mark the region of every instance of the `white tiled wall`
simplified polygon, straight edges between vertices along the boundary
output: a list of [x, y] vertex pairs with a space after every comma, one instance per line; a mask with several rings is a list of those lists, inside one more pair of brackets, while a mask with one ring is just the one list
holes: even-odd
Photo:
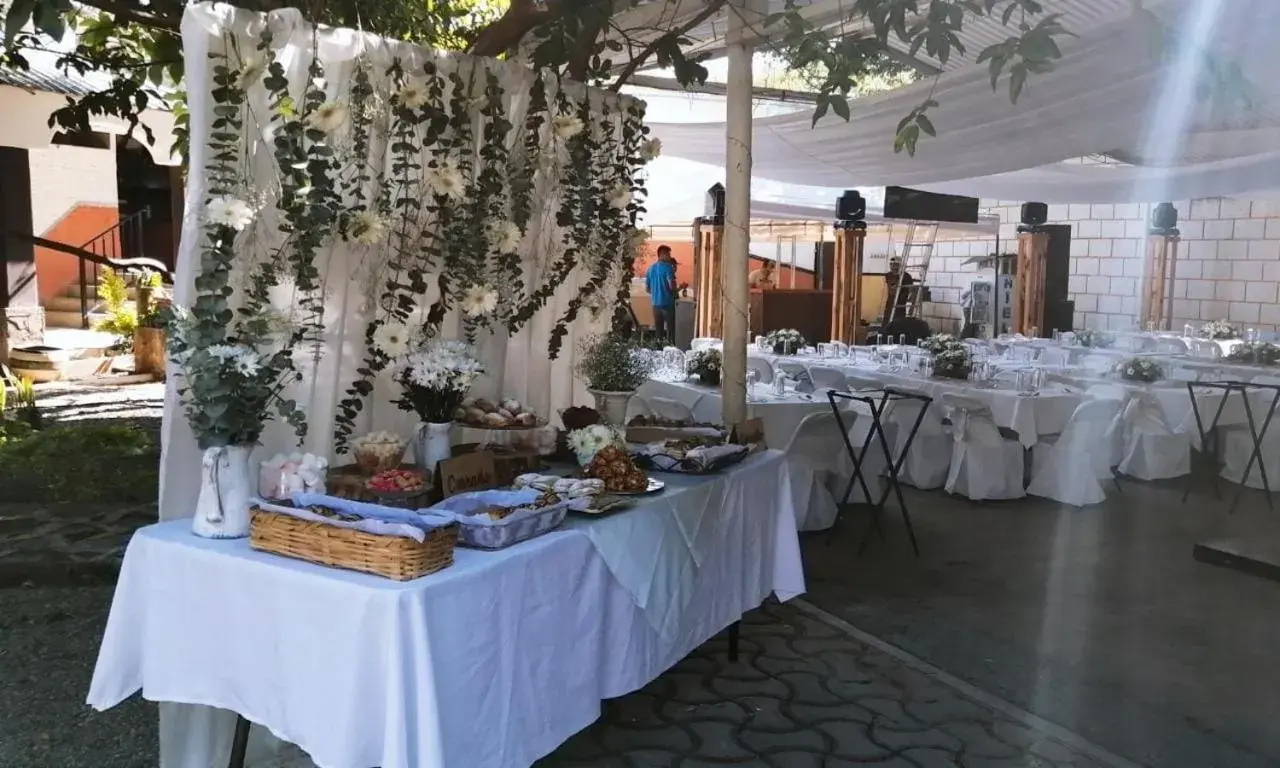
[[[1215, 198], [1177, 202], [1181, 235], [1174, 290], [1174, 328], [1223, 318], [1268, 332], [1280, 330], [1280, 199], [1245, 199]], [[1139, 291], [1145, 256], [1145, 235], [1152, 206], [1142, 204], [1049, 205], [1048, 223], [1072, 223], [1069, 298], [1075, 301], [1075, 327], [1125, 329], [1134, 325], [1139, 311]], [[990, 278], [991, 272], [961, 265], [966, 258], [996, 252], [997, 240], [985, 238], [937, 243], [926, 282], [932, 289], [933, 302], [925, 305], [924, 315], [939, 330], [957, 330], [962, 319], [958, 297], [974, 278]], [[998, 201], [983, 201], [983, 212], [1001, 216], [999, 252], [1016, 253], [1016, 231], [1021, 205]]]

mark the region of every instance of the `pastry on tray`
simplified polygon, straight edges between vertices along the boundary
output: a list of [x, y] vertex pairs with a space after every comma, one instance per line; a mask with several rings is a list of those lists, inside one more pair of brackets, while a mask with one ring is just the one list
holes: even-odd
[[720, 425], [683, 419], [675, 419], [652, 414], [639, 414], [631, 419], [627, 424], [628, 427], [688, 428], [697, 427], [705, 428], [724, 429]]
[[600, 450], [591, 461], [584, 473], [589, 477], [603, 480], [605, 491], [624, 493], [642, 493], [648, 489], [648, 476], [636, 466], [630, 455], [624, 449], [611, 445]]
[[509, 398], [497, 404], [481, 398], [480, 399], [465, 401], [455, 414], [455, 420], [467, 425], [483, 429], [533, 428], [542, 424], [534, 412], [516, 400]]

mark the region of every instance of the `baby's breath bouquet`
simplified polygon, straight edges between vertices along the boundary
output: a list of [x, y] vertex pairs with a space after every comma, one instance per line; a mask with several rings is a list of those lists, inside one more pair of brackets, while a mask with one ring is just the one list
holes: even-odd
[[601, 392], [632, 392], [639, 388], [648, 378], [647, 366], [635, 345], [630, 340], [614, 335], [606, 335], [588, 338], [580, 348], [576, 372], [586, 383], [588, 389]]
[[1164, 371], [1161, 365], [1154, 359], [1147, 357], [1135, 357], [1121, 362], [1116, 366], [1116, 370], [1122, 379], [1142, 383], [1150, 383], [1164, 379]]
[[702, 384], [710, 386], [716, 386], [720, 384], [722, 369], [722, 355], [719, 349], [704, 349], [692, 353], [687, 364], [687, 372], [691, 375], [697, 376]]
[[772, 349], [777, 355], [791, 355], [799, 351], [806, 343], [802, 334], [794, 329], [780, 329], [769, 333], [765, 338], [765, 346]]
[[1233, 362], [1254, 364], [1266, 366], [1273, 366], [1280, 362], [1280, 347], [1267, 342], [1256, 342], [1250, 343], [1246, 342], [1235, 346], [1225, 358]]
[[955, 379], [967, 379], [973, 366], [968, 346], [960, 342], [952, 341], [935, 354], [934, 363], [934, 374], [941, 377]]
[[920, 347], [931, 354], [938, 354], [951, 345], [956, 344], [956, 339], [952, 334], [932, 334], [921, 342]]
[[1240, 334], [1238, 328], [1223, 318], [1205, 324], [1201, 329], [1202, 337], [1212, 340], [1226, 340], [1239, 338]]

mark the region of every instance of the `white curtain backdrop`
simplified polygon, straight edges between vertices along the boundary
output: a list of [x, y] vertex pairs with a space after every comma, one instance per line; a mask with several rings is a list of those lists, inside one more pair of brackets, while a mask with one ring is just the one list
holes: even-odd
[[[1280, 22], [1280, 4], [1270, 0], [1202, 0], [1165, 3], [1159, 10], [1190, 47], [1165, 46], [1162, 56], [1152, 44], [1151, 28], [1135, 18], [1090, 31], [1079, 39], [1060, 41], [1064, 55], [1052, 72], [1032, 76], [1017, 105], [1009, 102], [1006, 79], [993, 94], [986, 65], [964, 67], [891, 93], [855, 100], [850, 122], [829, 116], [812, 128], [809, 111], [754, 121], [753, 177], [831, 189], [896, 184], [997, 199], [1057, 202], [1154, 201], [1255, 192], [1274, 188], [1280, 167], [1280, 85], [1272, 75], [1272, 32]], [[724, 153], [724, 123], [654, 123], [666, 155], [722, 166]], [[1238, 100], [1198, 98], [1196, 91], [1206, 51], [1221, 65], [1239, 65], [1253, 106], [1245, 109]], [[940, 135], [921, 138], [915, 157], [892, 151], [897, 121], [930, 96], [940, 104], [928, 112]], [[1059, 161], [1113, 151], [1139, 165], [1078, 165]]]

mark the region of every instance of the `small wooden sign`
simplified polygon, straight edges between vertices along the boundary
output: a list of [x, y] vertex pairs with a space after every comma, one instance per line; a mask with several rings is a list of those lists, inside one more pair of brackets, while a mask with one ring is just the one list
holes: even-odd
[[463, 454], [440, 462], [437, 467], [438, 484], [442, 498], [448, 498], [465, 492], [490, 489], [496, 487], [498, 483], [494, 454], [486, 452], [476, 452]]
[[731, 443], [742, 445], [755, 445], [759, 450], [766, 447], [762, 418], [757, 417], [741, 422], [733, 428], [730, 438]]

